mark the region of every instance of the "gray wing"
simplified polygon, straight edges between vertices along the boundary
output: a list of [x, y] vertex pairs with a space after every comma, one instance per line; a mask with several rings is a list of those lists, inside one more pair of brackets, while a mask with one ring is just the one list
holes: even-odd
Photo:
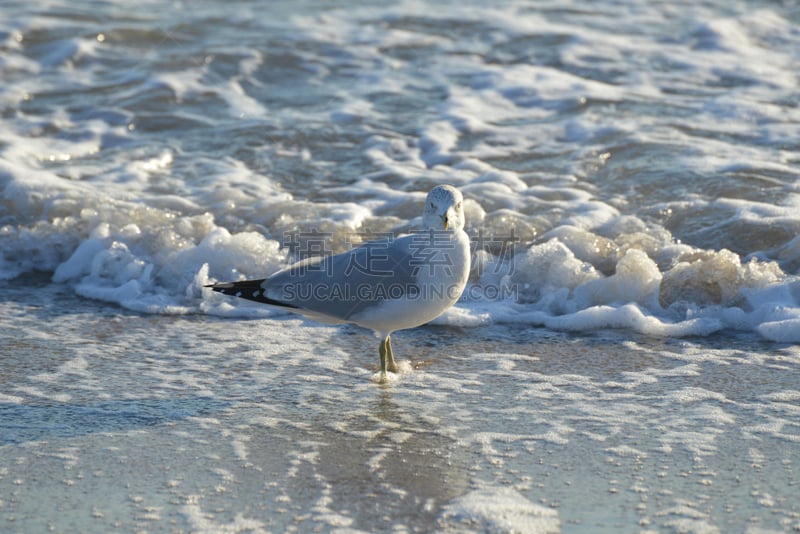
[[371, 242], [337, 255], [329, 256], [318, 262], [302, 262], [270, 276], [262, 284], [265, 296], [284, 305], [313, 312], [341, 321], [348, 321], [351, 316], [366, 311], [372, 306], [382, 301], [400, 298], [419, 290], [416, 284], [416, 272], [419, 266], [419, 257], [412, 244], [412, 235], [389, 240]]

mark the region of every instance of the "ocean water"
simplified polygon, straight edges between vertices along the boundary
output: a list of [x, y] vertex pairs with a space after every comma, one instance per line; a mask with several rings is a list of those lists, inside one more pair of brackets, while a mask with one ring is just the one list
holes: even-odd
[[[792, 1], [602, 2], [160, 1], [10, 1], [0, 10], [0, 531], [328, 532], [772, 532], [800, 530], [800, 10]], [[392, 336], [403, 371], [386, 386], [376, 382], [378, 340], [359, 327], [327, 325], [210, 293], [205, 283], [265, 276], [310, 252], [340, 252], [363, 240], [410, 231], [418, 225], [426, 192], [440, 182], [461, 188], [473, 248], [471, 281], [458, 304], [432, 324]]]

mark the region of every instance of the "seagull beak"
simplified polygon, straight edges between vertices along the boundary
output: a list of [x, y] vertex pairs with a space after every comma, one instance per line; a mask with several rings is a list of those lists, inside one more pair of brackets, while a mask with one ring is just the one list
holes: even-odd
[[441, 215], [444, 225], [444, 229], [447, 230], [449, 229], [449, 224], [448, 217], [447, 213]]

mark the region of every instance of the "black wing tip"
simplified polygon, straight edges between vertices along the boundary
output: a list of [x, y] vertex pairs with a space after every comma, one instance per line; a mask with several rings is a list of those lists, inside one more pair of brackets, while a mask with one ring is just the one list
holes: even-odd
[[216, 291], [222, 291], [223, 289], [227, 289], [233, 287], [234, 282], [226, 282], [222, 283], [219, 283], [207, 284], [202, 287], [209, 288], [210, 288]]
[[229, 294], [246, 293], [248, 294], [263, 293], [263, 289], [262, 284], [265, 279], [259, 279], [257, 280], [248, 280], [233, 282], [221, 282], [205, 285], [204, 287], [210, 288], [215, 291]]
[[256, 280], [248, 280], [236, 282], [226, 282], [210, 284], [203, 287], [211, 288], [214, 291], [228, 295], [265, 304], [286, 308], [297, 308], [297, 306], [272, 299], [266, 296], [265, 291], [262, 285], [265, 279], [260, 279]]

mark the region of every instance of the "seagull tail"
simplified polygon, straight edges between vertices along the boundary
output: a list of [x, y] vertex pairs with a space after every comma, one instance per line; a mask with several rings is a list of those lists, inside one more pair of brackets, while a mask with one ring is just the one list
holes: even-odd
[[286, 308], [297, 308], [296, 306], [267, 297], [263, 286], [262, 285], [265, 279], [259, 279], [257, 280], [248, 280], [236, 282], [229, 282], [210, 284], [205, 286], [217, 292], [265, 304]]

